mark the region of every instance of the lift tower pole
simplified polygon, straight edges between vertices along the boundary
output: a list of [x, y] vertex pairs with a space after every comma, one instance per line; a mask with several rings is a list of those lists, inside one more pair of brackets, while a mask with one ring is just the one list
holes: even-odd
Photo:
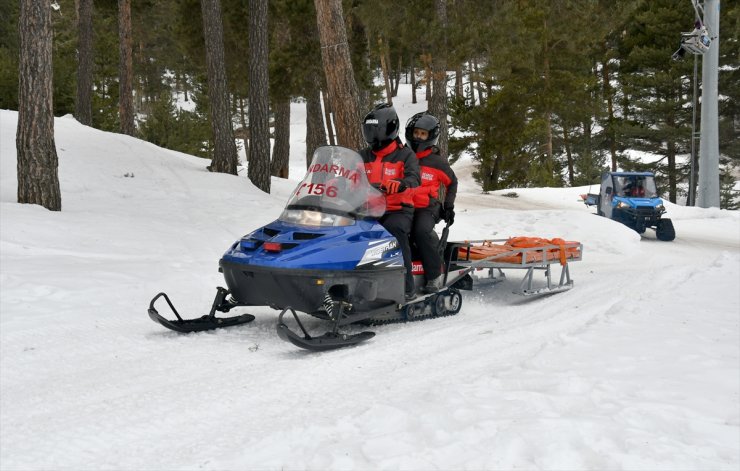
[[720, 0], [704, 0], [704, 23], [712, 39], [711, 45], [703, 57], [702, 64], [701, 124], [700, 150], [699, 157], [699, 172], [697, 196], [697, 205], [704, 208], [713, 207], [720, 208], [719, 173], [718, 118], [718, 74], [719, 52], [719, 24]]

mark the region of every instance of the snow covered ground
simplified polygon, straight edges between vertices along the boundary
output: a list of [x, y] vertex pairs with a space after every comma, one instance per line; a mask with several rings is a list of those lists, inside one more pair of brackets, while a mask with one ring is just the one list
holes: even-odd
[[[161, 148], [133, 138], [88, 128], [67, 117], [55, 120], [63, 212], [16, 204], [15, 112], [0, 110], [0, 470], [319, 469], [513, 469], [738, 470], [740, 463], [740, 219], [738, 212], [667, 206], [678, 233], [675, 242], [658, 242], [651, 230], [643, 238], [623, 226], [592, 214], [577, 198], [589, 188], [507, 190], [483, 195], [470, 176], [470, 161], [456, 162], [461, 190], [451, 240], [530, 235], [582, 241], [584, 260], [571, 264], [574, 290], [529, 300], [512, 294], [523, 274], [509, 271], [505, 282], [464, 293], [463, 309], [457, 316], [402, 325], [373, 327], [377, 337], [355, 348], [310, 354], [280, 340], [275, 333], [276, 310], [250, 309], [258, 317], [251, 325], [181, 336], [150, 321], [145, 311], [152, 296], [166, 290], [185, 317], [204, 315], [223, 280], [217, 270], [219, 257], [235, 239], [276, 218], [303, 169], [303, 106], [293, 104], [291, 181], [273, 179], [273, 194], [260, 193], [241, 172], [238, 177], [207, 173], [207, 161]], [[401, 101], [397, 105], [402, 121], [425, 106]]]

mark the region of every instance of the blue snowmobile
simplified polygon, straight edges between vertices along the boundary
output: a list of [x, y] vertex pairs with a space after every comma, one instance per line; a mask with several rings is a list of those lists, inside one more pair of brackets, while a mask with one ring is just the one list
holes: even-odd
[[[408, 302], [404, 295], [404, 268], [401, 251], [396, 240], [377, 220], [385, 211], [385, 194], [368, 183], [361, 157], [355, 151], [337, 146], [324, 146], [317, 149], [305, 176], [293, 192], [284, 210], [278, 219], [246, 235], [229, 247], [219, 262], [228, 289], [219, 287], [209, 314], [200, 318], [187, 320], [181, 317], [166, 294], [161, 292], [151, 300], [148, 313], [152, 320], [178, 332], [193, 332], [249, 323], [255, 318], [250, 314], [228, 317], [216, 317], [216, 311], [225, 313], [238, 306], [269, 306], [280, 311], [276, 328], [281, 338], [305, 349], [319, 351], [353, 345], [373, 337], [375, 332], [367, 331], [355, 334], [341, 333], [340, 327], [360, 322], [368, 325], [416, 320], [458, 314], [462, 304], [460, 289], [472, 289], [471, 268], [455, 265], [452, 248], [446, 249], [443, 287], [435, 293], [421, 294]], [[318, 336], [310, 335], [296, 313], [301, 312], [330, 322], [330, 330]], [[178, 320], [167, 320], [155, 309], [155, 302], [163, 297]], [[289, 328], [284, 318], [289, 312], [294, 318], [300, 333]], [[445, 252], [448, 228], [444, 228], [439, 252]], [[416, 275], [417, 283], [423, 283], [423, 276]]]
[[602, 176], [599, 194], [592, 194], [582, 195], [585, 204], [589, 206], [596, 206], [598, 215], [612, 219], [626, 225], [642, 235], [648, 227], [654, 229], [659, 240], [666, 241], [671, 241], [675, 239], [675, 231], [671, 220], [662, 216], [666, 211], [662, 200], [658, 195], [653, 172], [606, 172]]

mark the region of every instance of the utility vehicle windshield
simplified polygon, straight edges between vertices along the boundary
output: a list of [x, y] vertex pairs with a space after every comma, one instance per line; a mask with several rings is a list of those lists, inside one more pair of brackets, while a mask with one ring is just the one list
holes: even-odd
[[624, 175], [620, 176], [615, 176], [614, 181], [617, 196], [629, 197], [652, 198], [658, 197], [657, 191], [653, 177], [646, 175]]
[[370, 185], [366, 176], [362, 159], [357, 152], [343, 147], [335, 146], [323, 146], [316, 149], [311, 163], [303, 179], [293, 192], [285, 209], [279, 219], [285, 222], [309, 226], [344, 226], [354, 224], [356, 219], [378, 218], [385, 212], [385, 197], [381, 192]]

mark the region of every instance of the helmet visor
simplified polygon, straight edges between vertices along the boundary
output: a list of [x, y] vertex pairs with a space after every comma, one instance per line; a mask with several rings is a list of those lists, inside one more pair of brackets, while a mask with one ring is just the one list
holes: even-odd
[[388, 122], [375, 123], [373, 119], [368, 119], [363, 125], [362, 129], [364, 138], [367, 143], [380, 143], [394, 139], [396, 132], [396, 127], [394, 123]]

